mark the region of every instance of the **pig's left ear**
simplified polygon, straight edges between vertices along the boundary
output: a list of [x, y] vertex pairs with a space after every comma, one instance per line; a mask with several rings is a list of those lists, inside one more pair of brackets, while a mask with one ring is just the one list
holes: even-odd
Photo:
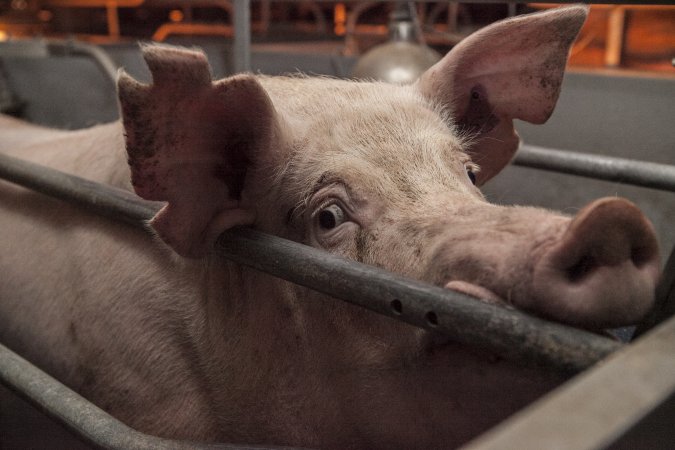
[[247, 175], [254, 165], [263, 164], [279, 134], [279, 127], [275, 110], [266, 92], [253, 76], [243, 75], [216, 82], [211, 81], [210, 68], [204, 54], [200, 52], [162, 46], [143, 47], [143, 54], [153, 77], [152, 85], [142, 85], [124, 73], [120, 75], [118, 85], [132, 184], [137, 194], [146, 199], [169, 202], [150, 222], [160, 238], [182, 256], [199, 257], [204, 255], [221, 232], [233, 226], [251, 224], [254, 219], [253, 211], [241, 201]]
[[511, 160], [519, 145], [519, 138], [513, 126], [514, 117], [536, 124], [544, 123], [550, 116], [556, 104], [570, 48], [587, 16], [588, 8], [583, 6], [573, 6], [518, 17], [493, 24], [469, 36], [452, 49], [445, 57], [422, 75], [416, 84], [425, 96], [449, 109], [460, 129], [474, 135], [475, 141], [469, 152], [481, 169], [477, 176], [477, 184], [482, 184], [499, 172]]

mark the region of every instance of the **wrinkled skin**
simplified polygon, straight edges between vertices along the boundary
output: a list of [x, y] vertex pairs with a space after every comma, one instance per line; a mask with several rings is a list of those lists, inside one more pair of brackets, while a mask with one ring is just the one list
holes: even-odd
[[392, 271], [473, 295], [477, 300], [510, 305], [553, 320], [592, 329], [637, 322], [649, 310], [658, 273], [658, 250], [651, 225], [631, 203], [618, 199], [599, 199], [572, 218], [540, 209], [489, 205], [467, 175], [474, 171], [479, 186], [497, 173], [511, 158], [519, 143], [511, 124], [513, 117], [543, 123], [555, 105], [567, 52], [586, 14], [583, 8], [575, 7], [503, 23], [468, 39], [411, 87], [324, 79], [239, 76], [213, 84], [202, 54], [162, 47], [144, 48], [154, 85], [142, 86], [124, 74], [119, 83], [123, 122], [70, 133], [41, 129], [9, 119], [0, 120], [0, 150], [135, 192], [147, 199], [168, 202], [150, 224], [157, 239], [3, 182], [0, 186], [0, 226], [5, 236], [0, 245], [0, 339], [126, 423], [145, 432], [179, 439], [332, 448], [451, 448], [466, 441], [563, 381], [561, 376], [497, 357], [223, 260], [208, 253], [216, 235], [235, 225], [246, 225]]

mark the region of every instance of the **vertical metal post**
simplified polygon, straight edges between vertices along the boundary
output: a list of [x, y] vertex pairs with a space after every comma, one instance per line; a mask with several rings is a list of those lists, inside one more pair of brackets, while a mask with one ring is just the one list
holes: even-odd
[[605, 65], [609, 67], [618, 67], [621, 63], [621, 59], [623, 50], [626, 15], [626, 8], [622, 6], [615, 6], [611, 9], [608, 21], [607, 44], [605, 55]]
[[250, 0], [234, 0], [234, 59], [233, 64], [235, 73], [245, 72], [251, 70], [250, 54], [251, 40], [250, 11]]
[[120, 29], [118, 13], [118, 4], [116, 0], [109, 0], [106, 4], [107, 23], [108, 25], [109, 36], [117, 40], [120, 36]]

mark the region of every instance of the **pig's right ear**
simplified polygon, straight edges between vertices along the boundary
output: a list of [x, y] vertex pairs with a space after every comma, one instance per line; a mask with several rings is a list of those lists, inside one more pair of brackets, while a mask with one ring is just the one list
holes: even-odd
[[219, 234], [230, 227], [251, 224], [255, 218], [252, 209], [242, 202], [247, 172], [269, 154], [279, 130], [276, 113], [266, 92], [253, 76], [243, 75], [216, 82], [211, 81], [210, 68], [204, 54], [200, 52], [162, 46], [143, 47], [143, 54], [153, 77], [152, 85], [142, 85], [124, 73], [120, 75], [118, 86], [132, 183], [137, 194], [145, 199], [168, 202], [149, 223], [161, 238], [179, 254], [186, 257], [201, 257], [208, 251]]
[[473, 135], [474, 143], [468, 152], [482, 169], [477, 175], [477, 184], [481, 185], [501, 170], [513, 157], [519, 145], [519, 140], [512, 123], [515, 118], [539, 124], [548, 120], [556, 104], [570, 48], [587, 16], [588, 8], [583, 6], [573, 6], [518, 17], [493, 24], [469, 36], [452, 49], [445, 57], [423, 74], [416, 84], [426, 97], [448, 109], [460, 129]]

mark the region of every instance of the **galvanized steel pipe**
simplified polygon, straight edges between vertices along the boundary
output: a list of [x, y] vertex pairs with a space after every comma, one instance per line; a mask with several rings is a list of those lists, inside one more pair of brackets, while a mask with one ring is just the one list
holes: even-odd
[[513, 161], [515, 165], [553, 171], [604, 180], [675, 192], [675, 165], [668, 165], [614, 157], [545, 148], [527, 145], [522, 145]]
[[0, 343], [0, 382], [28, 401], [40, 410], [74, 432], [82, 439], [98, 448], [118, 450], [149, 450], [153, 449], [176, 450], [247, 450], [280, 449], [289, 447], [263, 447], [239, 445], [199, 443], [166, 439], [144, 434], [124, 424], [7, 348]]

